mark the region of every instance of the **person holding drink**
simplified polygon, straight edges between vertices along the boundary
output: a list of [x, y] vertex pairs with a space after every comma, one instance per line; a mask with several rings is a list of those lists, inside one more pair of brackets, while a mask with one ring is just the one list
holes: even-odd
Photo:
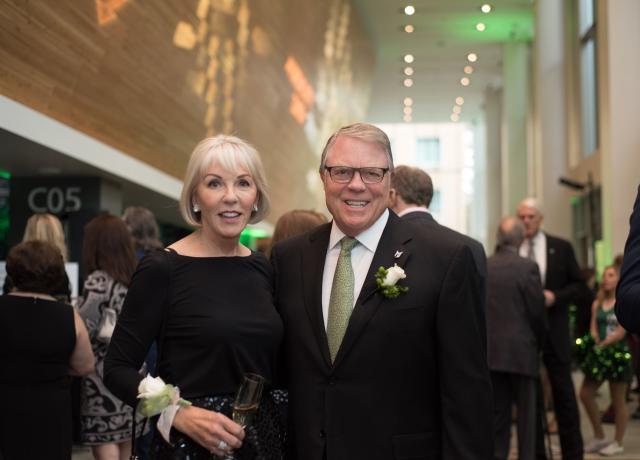
[[[247, 224], [260, 221], [268, 211], [269, 203], [261, 160], [253, 147], [237, 137], [220, 135], [202, 140], [194, 149], [189, 162], [180, 202], [181, 211], [186, 222], [197, 227], [196, 231], [165, 249], [153, 252], [143, 259], [133, 277], [105, 362], [105, 383], [122, 401], [136, 405], [138, 387], [142, 377], [138, 371], [153, 340], [158, 342], [158, 374], [166, 382], [180, 388], [180, 396], [192, 404], [178, 409], [172, 421], [168, 442], [157, 434], [152, 445], [152, 457], [160, 459], [179, 458], [203, 459], [232, 454], [238, 460], [283, 458], [286, 393], [266, 390], [273, 384], [283, 332], [282, 322], [273, 304], [272, 268], [266, 258], [239, 243], [240, 234]], [[252, 403], [252, 410], [260, 403], [249, 424], [244, 426], [231, 420], [234, 398], [246, 372], [256, 374], [266, 383], [261, 400]]]

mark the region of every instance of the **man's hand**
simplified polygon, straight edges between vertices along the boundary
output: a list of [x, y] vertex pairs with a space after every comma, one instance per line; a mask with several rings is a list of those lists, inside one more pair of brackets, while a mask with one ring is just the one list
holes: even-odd
[[548, 308], [554, 305], [555, 303], [555, 295], [552, 291], [544, 289], [544, 293], [545, 301], [545, 306]]

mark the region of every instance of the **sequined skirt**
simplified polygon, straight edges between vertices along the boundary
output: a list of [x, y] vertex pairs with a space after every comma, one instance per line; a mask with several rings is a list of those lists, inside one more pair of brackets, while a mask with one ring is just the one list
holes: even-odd
[[[264, 395], [257, 412], [254, 417], [251, 425], [245, 429], [245, 438], [241, 448], [233, 452], [234, 458], [238, 460], [280, 460], [284, 458], [286, 438], [288, 394], [281, 390], [271, 390]], [[167, 444], [156, 431], [151, 448], [151, 458], [158, 460], [207, 460], [220, 459], [179, 431], [171, 429], [171, 437], [172, 445]], [[194, 398], [190, 399], [194, 406], [222, 413], [231, 418], [233, 395], [221, 395], [201, 398]]]

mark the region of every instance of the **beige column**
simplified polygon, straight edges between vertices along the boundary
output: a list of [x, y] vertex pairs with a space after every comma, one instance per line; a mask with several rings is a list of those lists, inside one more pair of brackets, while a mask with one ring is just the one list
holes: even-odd
[[640, 61], [637, 57], [640, 46], [640, 29], [637, 22], [640, 17], [640, 0], [601, 0], [598, 4], [597, 34], [598, 46], [598, 70], [600, 101], [600, 140], [602, 179], [602, 202], [603, 236], [609, 257], [621, 253], [628, 233], [628, 222], [640, 177], [640, 118], [638, 114], [640, 106], [640, 92], [638, 88], [638, 75], [640, 75]]

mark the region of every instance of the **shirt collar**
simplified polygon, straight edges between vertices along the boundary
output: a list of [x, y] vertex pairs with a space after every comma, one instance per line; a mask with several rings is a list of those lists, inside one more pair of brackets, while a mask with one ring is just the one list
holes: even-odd
[[[361, 245], [367, 248], [370, 252], [375, 252], [379, 241], [389, 218], [389, 212], [386, 208], [382, 215], [367, 229], [355, 237]], [[333, 249], [341, 240], [345, 235], [339, 228], [333, 219], [329, 243], [329, 250]]]
[[401, 217], [407, 214], [414, 212], [418, 212], [429, 213], [428, 209], [424, 207], [418, 206], [412, 206], [414, 207], [409, 207], [398, 213], [398, 216]]

